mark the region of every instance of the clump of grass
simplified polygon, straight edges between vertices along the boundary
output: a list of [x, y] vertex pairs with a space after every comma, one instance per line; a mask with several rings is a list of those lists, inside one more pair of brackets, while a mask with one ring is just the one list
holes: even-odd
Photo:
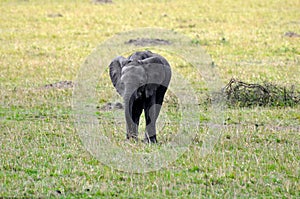
[[294, 85], [290, 86], [290, 87], [278, 85], [269, 82], [265, 82], [262, 84], [247, 83], [236, 79], [232, 78], [222, 91], [226, 94], [227, 104], [230, 106], [247, 107], [260, 106], [283, 107], [290, 106], [294, 106], [300, 103], [300, 92], [296, 90]]

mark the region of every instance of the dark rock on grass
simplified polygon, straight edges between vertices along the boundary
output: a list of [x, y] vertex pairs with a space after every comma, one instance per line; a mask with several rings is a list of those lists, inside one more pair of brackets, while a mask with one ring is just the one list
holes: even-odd
[[119, 102], [115, 103], [115, 106], [113, 106], [117, 109], [123, 109], [123, 104]]
[[109, 102], [104, 105], [100, 107], [96, 107], [103, 111], [115, 110], [122, 109], [123, 109], [123, 104], [119, 102], [113, 103]]
[[126, 44], [130, 44], [128, 45], [132, 44], [136, 46], [144, 46], [151, 45], [149, 46], [158, 45], [171, 45], [171, 42], [167, 40], [159, 39], [142, 38], [139, 38], [135, 39], [131, 39], [128, 41], [124, 43]]
[[298, 37], [300, 37], [300, 34], [298, 34], [294, 32], [288, 31], [290, 32], [286, 32], [284, 35], [284, 36], [293, 38]]
[[74, 83], [71, 81], [69, 81], [65, 80], [67, 81], [62, 81], [54, 83], [48, 84], [43, 87], [46, 89], [63, 89], [72, 88], [74, 87]]

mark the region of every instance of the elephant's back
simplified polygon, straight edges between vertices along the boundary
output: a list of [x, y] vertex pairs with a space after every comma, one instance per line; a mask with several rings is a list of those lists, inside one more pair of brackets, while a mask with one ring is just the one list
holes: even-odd
[[135, 61], [141, 61], [146, 60], [150, 58], [156, 58], [154, 59], [149, 59], [154, 63], [162, 64], [164, 66], [165, 72], [165, 78], [163, 82], [161, 83], [166, 87], [168, 87], [169, 84], [171, 79], [172, 74], [171, 69], [171, 67], [168, 61], [162, 56], [156, 53], [150, 52], [152, 51], [146, 50], [148, 51], [138, 51], [132, 54], [128, 57], [128, 60]]

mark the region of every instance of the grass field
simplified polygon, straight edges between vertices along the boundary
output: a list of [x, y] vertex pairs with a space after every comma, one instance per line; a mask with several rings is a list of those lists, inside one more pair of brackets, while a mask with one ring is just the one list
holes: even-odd
[[[212, 58], [224, 85], [233, 77], [252, 83], [272, 82], [280, 85], [295, 86], [295, 90], [300, 90], [300, 2], [296, 0], [284, 1], [259, 0], [247, 1], [192, 1], [166, 0], [162, 1], [148, 0], [114, 0], [113, 3], [99, 4], [92, 3], [88, 0], [43, 1], [31, 0], [0, 0], [0, 179], [0, 197], [37, 197], [88, 198], [93, 197], [114, 198], [300, 198], [300, 106], [286, 107], [233, 107], [226, 109], [224, 116], [227, 125], [221, 127], [221, 135], [210, 155], [202, 156], [199, 152], [203, 143], [201, 135], [209, 131], [204, 127], [198, 130], [197, 136], [184, 154], [165, 168], [153, 172], [141, 174], [121, 172], [102, 164], [85, 149], [76, 131], [72, 114], [72, 89], [45, 89], [44, 85], [66, 80], [75, 80], [80, 67], [90, 53], [101, 43], [117, 33], [143, 27], [162, 27], [187, 35], [191, 40], [191, 45], [196, 44], [201, 45]], [[169, 60], [173, 68], [192, 80], [194, 85], [203, 91], [203, 80], [187, 68], [184, 61], [170, 55]], [[109, 82], [108, 76], [104, 74], [100, 83], [107, 89], [99, 98], [99, 106], [107, 102], [106, 96], [113, 95], [114, 91]], [[202, 101], [204, 113], [200, 122], [209, 120], [206, 116], [209, 112], [209, 104]], [[166, 105], [172, 116], [172, 106], [175, 100], [169, 92]], [[138, 150], [156, 150], [158, 146], [144, 146], [139, 144], [133, 145]], [[171, 135], [166, 132], [161, 132], [158, 136], [163, 145]], [[295, 32], [294, 36], [289, 36], [288, 32]], [[103, 113], [102, 117], [110, 114]], [[118, 135], [121, 140], [123, 135]]]

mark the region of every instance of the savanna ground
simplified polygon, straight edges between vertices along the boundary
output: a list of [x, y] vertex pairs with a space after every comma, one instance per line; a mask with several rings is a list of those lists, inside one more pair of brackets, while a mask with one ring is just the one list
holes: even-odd
[[[207, 129], [199, 129], [198, 135], [185, 153], [169, 166], [158, 171], [142, 174], [120, 172], [102, 164], [86, 151], [75, 129], [72, 114], [72, 88], [58, 89], [47, 89], [44, 85], [65, 80], [74, 80], [81, 65], [92, 50], [102, 42], [117, 33], [143, 27], [162, 27], [185, 34], [191, 38], [191, 44], [199, 44], [210, 54], [218, 70], [219, 75], [224, 85], [233, 77], [248, 82], [261, 83], [266, 81], [288, 86], [293, 85], [299, 90], [300, 77], [300, 26], [299, 1], [294, 0], [288, 1], [179, 1], [175, 0], [157, 1], [116, 0], [106, 4], [95, 4], [87, 0], [77, 1], [24, 1], [18, 0], [6, 1], [0, 0], [0, 138], [0, 197], [81, 197], [156, 198], [234, 198], [263, 198], [268, 197], [300, 198], [300, 137], [299, 133], [300, 117], [299, 105], [291, 107], [230, 107], [225, 111], [226, 127], [222, 127], [222, 133], [211, 154], [202, 157], [199, 151], [202, 145], [201, 136]], [[191, 74], [195, 84], [197, 76], [193, 77], [183, 61], [170, 57], [169, 60], [173, 68], [187, 75]], [[107, 88], [105, 92], [108, 96], [114, 91], [108, 79], [102, 78]], [[160, 134], [161, 142], [167, 141], [169, 135], [165, 132]], [[172, 99], [170, 94], [165, 107], [172, 107]], [[98, 104], [106, 103], [107, 98], [103, 95]], [[200, 86], [205, 84], [199, 76]], [[203, 115], [201, 122], [208, 121]], [[285, 34], [292, 31], [297, 34]], [[145, 146], [137, 144], [136, 148]]]

